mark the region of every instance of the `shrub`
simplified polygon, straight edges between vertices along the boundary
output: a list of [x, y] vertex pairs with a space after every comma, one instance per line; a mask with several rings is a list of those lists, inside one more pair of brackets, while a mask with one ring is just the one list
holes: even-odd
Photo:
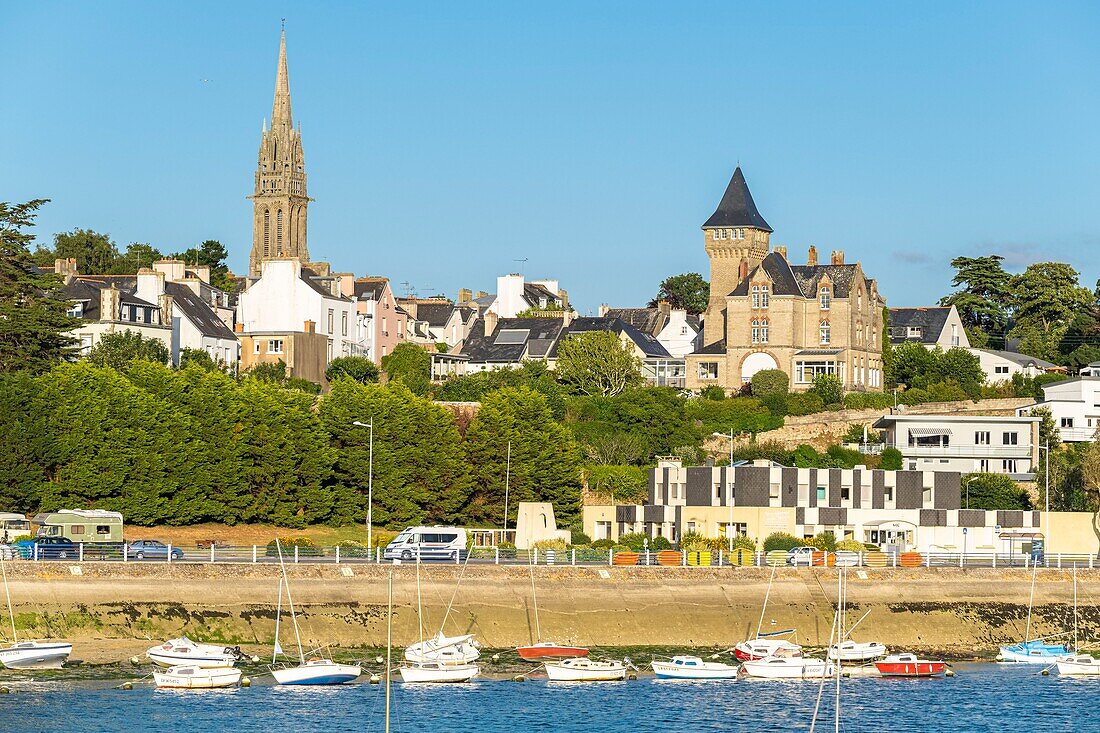
[[736, 434], [763, 432], [781, 427], [783, 423], [782, 418], [773, 415], [759, 399], [736, 397], [720, 401], [702, 400], [689, 400], [685, 406], [687, 418], [691, 419], [704, 437], [714, 432], [729, 434], [731, 427]]
[[602, 539], [591, 542], [592, 549], [609, 549], [615, 546], [615, 541], [610, 539]]
[[646, 470], [638, 466], [616, 465], [590, 465], [584, 468], [589, 491], [599, 495], [611, 495], [617, 504], [644, 504], [648, 498], [648, 479]]
[[495, 546], [499, 549], [506, 550], [515, 550], [516, 548], [514, 542], [508, 541], [501, 541]]
[[533, 544], [532, 549], [542, 550], [565, 551], [567, 550], [567, 545], [565, 541], [560, 539], [548, 539], [538, 541]]
[[773, 395], [786, 395], [789, 391], [789, 376], [780, 369], [766, 369], [757, 372], [752, 376], [750, 381], [753, 395], [760, 398]]
[[820, 397], [824, 405], [828, 406], [842, 403], [844, 397], [843, 384], [838, 376], [831, 374], [818, 374], [813, 381], [813, 385], [808, 392], [815, 394]]
[[361, 356], [344, 356], [335, 358], [330, 361], [326, 370], [326, 378], [330, 381], [334, 381], [342, 375], [361, 383], [370, 383], [377, 382], [379, 377], [379, 369], [371, 359]]
[[818, 467], [823, 462], [823, 457], [811, 446], [807, 444], [800, 444], [791, 454], [792, 463], [797, 467], [804, 468]]
[[788, 551], [797, 547], [803, 546], [804, 541], [788, 533], [782, 532], [776, 532], [769, 535], [765, 539], [763, 548], [765, 552], [770, 552], [774, 550], [779, 550]]
[[682, 535], [680, 543], [681, 549], [689, 551], [705, 551], [711, 549], [711, 543], [709, 538], [695, 532], [689, 532]]
[[778, 417], [782, 417], [788, 414], [789, 409], [788, 404], [788, 395], [784, 394], [774, 394], [772, 395], [766, 395], [760, 398], [762, 403], [766, 406], [772, 415]]
[[570, 528], [571, 536], [570, 543], [573, 545], [591, 545], [593, 540], [581, 530], [576, 528]]
[[646, 535], [642, 533], [627, 533], [619, 537], [618, 544], [623, 545], [631, 550], [640, 552], [644, 549], [646, 540], [648, 539]]
[[787, 405], [787, 415], [800, 416], [818, 413], [824, 410], [825, 404], [821, 397], [816, 393], [808, 392], [806, 393], [795, 393], [788, 396], [786, 401]]
[[841, 440], [845, 443], [853, 443], [860, 444], [864, 442], [864, 432], [866, 428], [867, 438], [866, 442], [871, 443], [879, 442], [879, 436], [873, 431], [863, 424], [854, 423], [849, 425], [847, 431]]
[[865, 552], [866, 550], [864, 544], [854, 539], [849, 538], [836, 542], [835, 547], [836, 551]]
[[649, 544], [649, 549], [652, 551], [659, 551], [672, 549], [672, 544], [668, 539], [662, 536], [659, 536], [652, 539]]
[[830, 552], [835, 552], [837, 548], [835, 536], [832, 531], [825, 531], [819, 533], [808, 543], [819, 550]]
[[885, 409], [893, 406], [894, 402], [893, 393], [863, 392], [852, 392], [845, 395], [843, 401], [844, 407], [848, 409]]
[[754, 441], [736, 448], [735, 459], [751, 460], [762, 459], [770, 460], [785, 465], [790, 465], [791, 451], [787, 450], [781, 442], [772, 440]]
[[756, 540], [750, 537], [742, 535], [738, 535], [733, 538], [732, 546], [734, 550], [741, 549], [748, 550], [754, 552], [757, 550], [757, 544]]
[[716, 385], [712, 385], [707, 387], [701, 391], [700, 396], [705, 399], [716, 401], [720, 401], [726, 399], [726, 394], [724, 389]]
[[324, 555], [323, 551], [310, 537], [282, 537], [267, 543], [265, 555], [269, 557], [279, 557], [279, 546], [281, 546], [283, 559], [293, 559], [297, 547], [299, 557], [318, 557]]
[[825, 456], [825, 467], [851, 468], [864, 463], [864, 455], [857, 450], [847, 449], [839, 445], [833, 445], [828, 447]]
[[336, 547], [338, 548], [341, 558], [364, 558], [372, 556], [371, 550], [364, 543], [348, 540], [339, 543]]
[[887, 447], [880, 453], [880, 468], [893, 471], [902, 470], [904, 464], [902, 453], [897, 449], [893, 447]]

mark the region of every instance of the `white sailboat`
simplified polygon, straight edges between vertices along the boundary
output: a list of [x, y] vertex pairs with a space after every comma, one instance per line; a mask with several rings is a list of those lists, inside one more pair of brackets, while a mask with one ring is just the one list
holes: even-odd
[[[472, 633], [449, 637], [442, 632], [445, 627], [466, 568], [464, 564], [438, 632], [434, 637], [425, 640], [423, 636], [423, 624], [419, 598], [419, 574], [420, 562], [417, 558], [418, 612], [421, 628], [420, 641], [406, 648], [404, 656], [406, 661], [415, 664], [427, 664], [434, 663], [450, 665], [467, 665], [480, 658], [479, 646]], [[468, 565], [470, 555], [466, 561]]]
[[[478, 676], [480, 670], [477, 665], [465, 661], [467, 647], [473, 650], [473, 660], [479, 656], [476, 646], [472, 646], [472, 636], [454, 637], [455, 644], [446, 644], [447, 637], [442, 637], [442, 630], [429, 650], [423, 638], [423, 616], [420, 575], [420, 563], [418, 557], [416, 565], [417, 599], [417, 610], [420, 642], [406, 649], [407, 663], [401, 666], [398, 671], [404, 683], [456, 683], [467, 682]], [[410, 659], [410, 650], [412, 654], [417, 659]]]
[[1015, 644], [1000, 646], [997, 662], [1049, 664], [1071, 654], [1071, 650], [1065, 644], [1049, 644], [1042, 638], [1030, 639], [1031, 618], [1034, 601], [1035, 587], [1037, 575], [1038, 563], [1034, 563], [1031, 584], [1028, 613], [1024, 637], [1024, 641]]
[[1076, 567], [1074, 565], [1073, 571], [1074, 603], [1073, 617], [1074, 627], [1074, 648], [1078, 653], [1066, 656], [1058, 661], [1056, 665], [1060, 675], [1078, 677], [1085, 677], [1100, 676], [1100, 660], [1088, 654], [1079, 654], [1078, 633], [1078, 601]]
[[705, 661], [696, 656], [684, 655], [678, 655], [667, 661], [652, 661], [651, 666], [658, 679], [699, 680], [735, 680], [741, 668], [737, 665], [729, 665], [721, 662], [711, 661]]
[[173, 666], [165, 670], [156, 670], [153, 674], [157, 688], [187, 689], [211, 689], [233, 687], [239, 685], [242, 675], [241, 670], [233, 667], [206, 668], [191, 664]]
[[0, 571], [2, 575], [12, 635], [12, 642], [10, 646], [0, 649], [0, 664], [10, 669], [61, 669], [63, 664], [72, 652], [72, 645], [64, 642], [42, 641], [33, 640], [19, 641], [4, 561], [0, 555]]
[[[271, 670], [273, 678], [281, 685], [333, 685], [346, 683], [355, 680], [361, 673], [361, 666], [340, 664], [328, 658], [318, 657], [307, 659], [302, 645], [291, 593], [286, 573], [280, 546], [276, 539], [280, 563], [281, 575], [277, 608], [275, 638]], [[276, 667], [277, 656], [282, 652], [279, 642], [282, 590], [285, 586], [287, 599], [298, 650], [299, 665], [290, 667]]]
[[[840, 621], [841, 632], [838, 643], [830, 645], [828, 653], [828, 659], [833, 660], [857, 662], [870, 661], [885, 656], [888, 651], [885, 645], [879, 642], [856, 642], [850, 638], [852, 631], [870, 614], [870, 609], [850, 628], [845, 627], [843, 617]], [[844, 592], [846, 593], [846, 579]]]
[[567, 659], [557, 662], [547, 662], [545, 667], [549, 680], [554, 681], [586, 682], [595, 681], [618, 681], [625, 680], [627, 672], [627, 663], [614, 660], [598, 661], [584, 657]]
[[778, 567], [773, 564], [761, 612], [755, 638], [740, 642], [734, 647], [735, 657], [742, 662], [760, 660], [772, 657], [801, 657], [802, 646], [778, 637], [793, 633], [793, 629], [767, 634], [761, 634], [762, 626], [776, 572]]

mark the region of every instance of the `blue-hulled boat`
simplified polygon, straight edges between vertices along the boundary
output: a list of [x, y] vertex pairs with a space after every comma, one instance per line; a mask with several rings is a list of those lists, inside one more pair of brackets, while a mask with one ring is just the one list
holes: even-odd
[[1006, 662], [1044, 664], [1051, 664], [1073, 653], [1066, 644], [1048, 644], [1041, 640], [1032, 640], [1010, 645], [1000, 646], [997, 661]]

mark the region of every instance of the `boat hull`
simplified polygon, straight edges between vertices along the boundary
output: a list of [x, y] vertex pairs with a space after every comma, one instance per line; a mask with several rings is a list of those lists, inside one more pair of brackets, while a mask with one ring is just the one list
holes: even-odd
[[175, 666], [195, 666], [201, 668], [232, 667], [238, 659], [238, 653], [230, 648], [217, 645], [199, 643], [183, 638], [170, 640], [161, 645], [150, 647], [146, 652], [146, 657], [159, 666], [167, 668]]
[[595, 663], [583, 666], [573, 666], [562, 663], [548, 663], [545, 668], [550, 681], [575, 682], [620, 681], [625, 680], [627, 669], [625, 665], [614, 663]]
[[521, 659], [528, 661], [538, 661], [548, 659], [558, 659], [587, 657], [589, 653], [588, 648], [548, 644], [539, 644], [523, 647], [518, 647], [517, 652]]
[[309, 664], [272, 670], [272, 675], [278, 684], [292, 686], [309, 686], [338, 685], [350, 682], [359, 677], [362, 669], [356, 665], [331, 664]]
[[477, 660], [481, 655], [471, 634], [459, 637], [446, 637], [438, 635], [432, 639], [414, 644], [405, 649], [405, 660], [417, 664], [432, 663], [455, 664], [468, 664]]
[[735, 658], [739, 661], [755, 661], [778, 655], [785, 656], [797, 656], [801, 654], [801, 646], [784, 640], [760, 639], [754, 639], [737, 644], [734, 650]]
[[1080, 677], [1089, 676], [1100, 676], [1100, 660], [1087, 656], [1068, 657], [1057, 663], [1057, 667], [1059, 675]]
[[783, 659], [768, 658], [768, 659], [747, 661], [742, 664], [742, 669], [748, 676], [763, 679], [817, 679], [833, 675], [835, 671], [833, 665], [823, 661], [803, 658]]
[[463, 683], [468, 682], [479, 675], [480, 671], [479, 667], [475, 665], [450, 665], [414, 666], [399, 667], [399, 673], [403, 683]]
[[941, 676], [946, 673], [946, 663], [942, 661], [916, 660], [917, 661], [895, 662], [882, 661], [875, 664], [876, 669], [883, 677], [930, 677]]
[[22, 642], [4, 649], [0, 649], [0, 664], [6, 668], [15, 669], [61, 669], [64, 663], [72, 652], [72, 645], [63, 643], [35, 642]]
[[1052, 664], [1073, 653], [1064, 645], [1048, 645], [1037, 642], [1026, 642], [1018, 644], [1000, 647], [997, 661], [1009, 663], [1041, 664], [1046, 665]]
[[842, 661], [857, 662], [868, 661], [882, 657], [888, 653], [886, 647], [880, 643], [858, 643], [854, 644], [847, 644], [835, 645], [829, 648], [828, 658], [834, 661], [838, 659]]
[[[201, 668], [193, 666], [178, 666], [162, 671], [155, 671], [153, 675], [157, 688], [172, 689], [215, 689], [233, 687], [237, 686], [240, 682], [242, 674], [239, 669], [226, 667], [218, 668]], [[189, 669], [198, 674], [182, 674], [184, 669]]]
[[711, 664], [701, 667], [688, 667], [670, 662], [655, 662], [651, 665], [657, 679], [706, 680], [733, 680], [738, 676], [740, 667], [722, 664]]

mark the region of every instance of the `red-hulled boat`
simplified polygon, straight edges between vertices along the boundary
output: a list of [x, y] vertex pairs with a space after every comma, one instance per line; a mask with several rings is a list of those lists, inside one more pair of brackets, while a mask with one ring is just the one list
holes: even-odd
[[888, 656], [884, 659], [875, 663], [876, 668], [882, 676], [895, 677], [932, 677], [946, 674], [946, 663], [942, 661], [919, 660], [915, 654], [909, 653]]
[[589, 655], [589, 649], [582, 647], [561, 645], [550, 642], [540, 642], [533, 645], [518, 647], [517, 651], [521, 659], [528, 661], [539, 661], [549, 659], [559, 659], [585, 657]]

